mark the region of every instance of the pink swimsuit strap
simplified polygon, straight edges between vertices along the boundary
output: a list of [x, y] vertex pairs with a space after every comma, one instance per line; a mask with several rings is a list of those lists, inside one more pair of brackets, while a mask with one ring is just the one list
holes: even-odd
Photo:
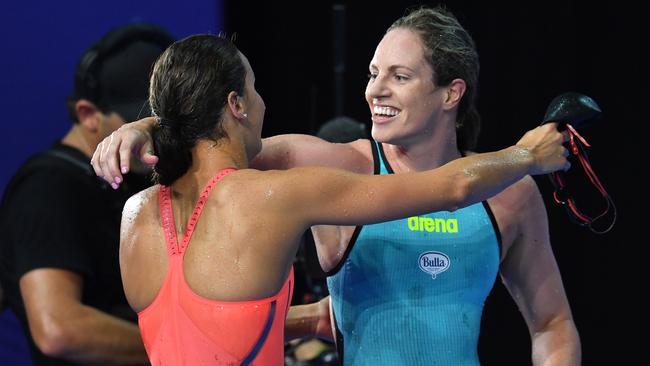
[[176, 233], [176, 229], [172, 210], [171, 187], [167, 186], [161, 185], [159, 193], [160, 207], [160, 214], [168, 252], [170, 256], [184, 253], [190, 240], [199, 217], [211, 191], [218, 182], [223, 178], [236, 170], [235, 168], [226, 168], [219, 171], [207, 184], [203, 190], [194, 208], [188, 223], [180, 245], [178, 243]]

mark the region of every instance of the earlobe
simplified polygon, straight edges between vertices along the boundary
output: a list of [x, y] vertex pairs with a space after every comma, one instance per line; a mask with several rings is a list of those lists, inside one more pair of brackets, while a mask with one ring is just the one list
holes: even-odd
[[237, 120], [241, 120], [246, 118], [249, 116], [244, 111], [243, 99], [233, 91], [228, 94], [228, 107], [230, 111]]
[[460, 103], [461, 99], [464, 94], [466, 89], [466, 85], [463, 79], [454, 79], [447, 88], [447, 91], [445, 99], [445, 105], [449, 108], [455, 107]]
[[75, 104], [75, 109], [78, 121], [80, 125], [92, 132], [96, 132], [99, 128], [101, 120], [101, 113], [94, 103], [84, 99], [79, 99]]

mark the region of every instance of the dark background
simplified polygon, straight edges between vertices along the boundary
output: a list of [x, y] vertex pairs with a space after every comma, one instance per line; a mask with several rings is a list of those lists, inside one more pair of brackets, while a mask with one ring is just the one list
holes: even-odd
[[[481, 59], [479, 109], [484, 120], [478, 151], [493, 150], [511, 145], [527, 130], [539, 124], [549, 103], [556, 95], [568, 91], [580, 92], [592, 97], [602, 109], [604, 115], [598, 122], [583, 128], [581, 133], [593, 147], [587, 151], [593, 167], [618, 208], [618, 222], [608, 234], [597, 235], [570, 222], [563, 209], [553, 202], [551, 185], [546, 177], [536, 177], [547, 206], [553, 246], [583, 344], [583, 365], [630, 364], [646, 359], [633, 332], [642, 331], [643, 312], [638, 312], [640, 298], [647, 287], [640, 284], [644, 274], [634, 270], [634, 265], [642, 264], [642, 251], [649, 242], [645, 234], [643, 209], [647, 203], [643, 176], [649, 164], [642, 153], [646, 144], [648, 92], [646, 20], [640, 6], [625, 2], [594, 4], [588, 1], [524, 2], [520, 3], [451, 1], [446, 3], [475, 38]], [[329, 2], [291, 4], [272, 2], [258, 5], [254, 11], [247, 2], [227, 2], [224, 20], [228, 31], [237, 33], [236, 43], [249, 59], [256, 73], [256, 86], [267, 105], [264, 136], [293, 132], [314, 133], [319, 125], [338, 114], [345, 114], [369, 125], [369, 112], [363, 96], [370, 59], [386, 28], [415, 2], [398, 1], [367, 3], [343, 2], [344, 16]], [[480, 343], [481, 358], [484, 365], [530, 365], [530, 343], [527, 329], [517, 308], [498, 278], [494, 291], [487, 301]], [[577, 205], [593, 217], [604, 208], [602, 198], [586, 181], [577, 161], [571, 174]], [[338, 85], [334, 65], [343, 58], [345, 67], [342, 83]], [[333, 24], [344, 25], [344, 47], [337, 40]], [[337, 100], [334, 90], [342, 90], [343, 100]]]
[[[648, 167], [645, 153], [648, 119], [648, 64], [647, 17], [640, 4], [629, 1], [605, 2], [599, 5], [584, 1], [502, 2], [446, 1], [476, 41], [481, 59], [479, 109], [484, 120], [478, 151], [494, 150], [513, 144], [524, 132], [539, 123], [549, 102], [557, 95], [566, 91], [581, 92], [593, 98], [603, 110], [603, 118], [580, 132], [594, 147], [588, 150], [592, 165], [618, 207], [618, 222], [606, 235], [597, 235], [570, 222], [562, 208], [552, 202], [550, 185], [546, 177], [536, 177], [548, 209], [553, 246], [582, 341], [584, 365], [638, 364], [647, 358], [641, 344], [644, 330], [646, 310], [639, 299], [645, 296], [645, 248], [650, 242], [645, 235], [646, 182], [642, 179]], [[24, 2], [9, 2], [0, 6], [0, 33], [3, 37], [0, 61], [0, 106], [5, 114], [0, 126], [2, 166], [0, 173], [0, 192], [19, 164], [30, 154], [45, 147], [69, 128], [63, 99], [72, 89], [72, 72], [79, 56], [89, 43], [112, 26], [134, 20], [156, 22], [169, 28], [178, 38], [193, 33], [237, 33], [237, 45], [248, 56], [256, 73], [257, 89], [268, 104], [263, 136], [285, 133], [314, 133], [323, 122], [343, 113], [369, 125], [369, 112], [363, 96], [370, 58], [387, 27], [417, 1], [399, 1], [364, 3], [340, 1], [336, 11], [332, 1], [316, 1], [299, 3], [198, 0], [180, 2], [169, 0], [90, 2], [79, 0], [60, 2], [37, 0]], [[498, 280], [486, 306], [479, 351], [484, 365], [530, 365], [529, 334], [516, 307]], [[574, 167], [576, 202], [590, 214], [602, 209], [600, 197], [584, 182], [580, 183], [580, 170]], [[0, 338], [0, 364], [4, 365], [3, 344]], [[336, 28], [342, 36], [334, 43]], [[334, 65], [344, 66], [337, 75]]]

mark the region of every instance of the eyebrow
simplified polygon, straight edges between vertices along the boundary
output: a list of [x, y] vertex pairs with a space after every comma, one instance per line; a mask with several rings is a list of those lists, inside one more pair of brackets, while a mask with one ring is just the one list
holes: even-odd
[[[401, 68], [408, 70], [415, 73], [415, 70], [410, 67], [403, 65], [398, 64], [396, 65], [392, 65], [388, 67], [389, 72], [390, 71], [394, 71]], [[374, 64], [370, 64], [369, 67], [370, 68], [378, 69], [378, 67]]]

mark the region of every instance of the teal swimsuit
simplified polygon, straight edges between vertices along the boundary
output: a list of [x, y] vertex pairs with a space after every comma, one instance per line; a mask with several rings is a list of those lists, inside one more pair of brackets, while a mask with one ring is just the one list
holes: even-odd
[[[452, 212], [439, 212], [356, 228], [345, 254], [338, 266], [328, 273], [327, 283], [331, 297], [337, 334], [337, 345], [343, 365], [479, 365], [477, 346], [483, 305], [495, 281], [499, 269], [500, 238], [496, 223], [487, 202], [483, 202]], [[381, 145], [373, 142], [372, 147], [376, 174], [393, 174]]]

